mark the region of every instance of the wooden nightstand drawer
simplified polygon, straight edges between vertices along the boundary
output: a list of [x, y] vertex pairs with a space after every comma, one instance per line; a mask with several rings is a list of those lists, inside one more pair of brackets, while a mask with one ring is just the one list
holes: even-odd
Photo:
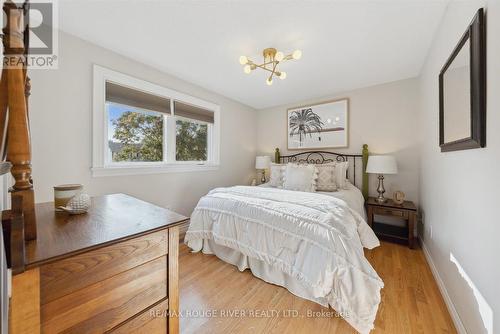
[[408, 211], [399, 210], [395, 209], [378, 207], [373, 207], [373, 213], [376, 214], [380, 215], [389, 216], [399, 217], [404, 219], [408, 219]]

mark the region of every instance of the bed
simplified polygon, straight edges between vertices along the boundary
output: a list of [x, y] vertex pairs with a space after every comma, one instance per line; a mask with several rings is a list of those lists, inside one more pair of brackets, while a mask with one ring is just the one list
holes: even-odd
[[312, 301], [326, 307], [330, 306], [360, 333], [368, 333], [372, 329], [380, 300], [380, 290], [383, 286], [383, 282], [364, 256], [363, 248], [373, 248], [379, 246], [379, 241], [365, 220], [364, 199], [368, 191], [365, 169], [368, 152], [365, 144], [362, 155], [349, 155], [317, 151], [281, 156], [277, 150], [275, 160], [284, 163], [292, 162], [322, 164], [337, 161], [350, 161], [350, 168], [346, 175], [349, 182], [346, 188], [335, 192], [303, 192], [273, 188], [266, 184], [256, 187], [239, 186], [214, 189], [201, 198], [191, 217], [190, 225], [185, 237], [185, 243], [195, 252], [201, 251], [206, 254], [213, 254], [222, 260], [238, 267], [240, 271], [250, 269], [253, 275], [267, 282], [284, 287], [295, 295]]

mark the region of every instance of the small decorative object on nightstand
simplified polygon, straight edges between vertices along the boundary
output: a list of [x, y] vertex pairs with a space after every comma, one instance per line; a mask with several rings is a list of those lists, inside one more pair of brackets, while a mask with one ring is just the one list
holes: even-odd
[[265, 174], [265, 170], [270, 168], [271, 158], [270, 156], [257, 156], [256, 158], [256, 162], [255, 167], [256, 169], [261, 171], [262, 174], [261, 179], [261, 183], [265, 183], [266, 181]]
[[400, 191], [395, 191], [393, 195], [393, 200], [396, 204], [400, 205], [404, 203], [405, 197], [405, 196], [404, 192]]
[[383, 174], [397, 174], [397, 166], [395, 158], [391, 156], [381, 155], [379, 156], [369, 156], [366, 171], [368, 173], [379, 174], [378, 179], [379, 181], [377, 190], [379, 194], [378, 198], [376, 200], [380, 203], [384, 203], [388, 200], [384, 198], [385, 189], [383, 182], [384, 178]]
[[[389, 200], [383, 203], [380, 203], [377, 198], [369, 197], [366, 202], [368, 219], [368, 223], [377, 235], [382, 238], [397, 242], [407, 242], [410, 248], [415, 248], [416, 242], [414, 232], [416, 221], [417, 208], [413, 202], [409, 201], [404, 201], [401, 205], [397, 204], [392, 200]], [[407, 223], [405, 227], [395, 226], [374, 221], [374, 215], [394, 217], [402, 219]]]

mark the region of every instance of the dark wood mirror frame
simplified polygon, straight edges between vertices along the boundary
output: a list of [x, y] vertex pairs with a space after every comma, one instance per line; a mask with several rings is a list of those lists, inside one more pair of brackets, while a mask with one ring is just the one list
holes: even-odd
[[[477, 12], [471, 23], [443, 67], [439, 75], [439, 144], [442, 152], [461, 150], [484, 147], [486, 146], [486, 35], [484, 9], [480, 8]], [[445, 143], [444, 130], [444, 75], [446, 71], [467, 41], [469, 41], [470, 49], [470, 118], [471, 122], [470, 137], [465, 138]]]

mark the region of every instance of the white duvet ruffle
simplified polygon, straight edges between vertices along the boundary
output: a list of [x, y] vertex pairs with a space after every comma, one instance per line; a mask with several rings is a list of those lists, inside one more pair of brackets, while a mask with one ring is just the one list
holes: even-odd
[[191, 217], [191, 222], [184, 241], [195, 251], [201, 250], [204, 239], [210, 239], [216, 243], [239, 251], [246, 256], [258, 259], [279, 270], [293, 277], [310, 290], [313, 296], [327, 300], [336, 311], [346, 315], [345, 319], [361, 333], [368, 333], [372, 328], [380, 300], [380, 291], [384, 284], [364, 256], [363, 247], [373, 248], [379, 245], [378, 239], [358, 213], [349, 208], [345, 202], [339, 199], [319, 194], [258, 187], [237, 187], [215, 189], [201, 199]]

